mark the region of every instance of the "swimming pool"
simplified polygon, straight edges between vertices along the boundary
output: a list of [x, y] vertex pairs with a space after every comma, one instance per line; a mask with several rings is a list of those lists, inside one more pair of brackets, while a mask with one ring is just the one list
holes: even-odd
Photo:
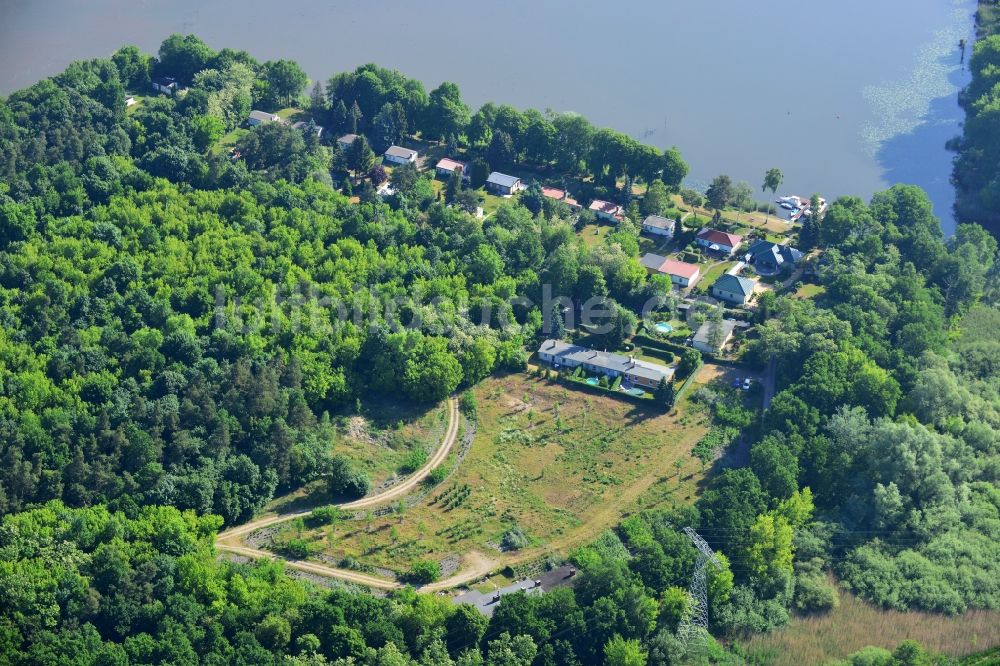
[[673, 327], [669, 323], [665, 322], [659, 322], [654, 325], [654, 329], [659, 333], [664, 334], [668, 334], [673, 331]]

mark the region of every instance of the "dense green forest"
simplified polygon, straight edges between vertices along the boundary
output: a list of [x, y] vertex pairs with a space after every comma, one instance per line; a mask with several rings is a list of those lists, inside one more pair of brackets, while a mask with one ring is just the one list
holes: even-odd
[[954, 146], [957, 150], [952, 180], [956, 188], [956, 215], [961, 222], [978, 222], [1000, 237], [1000, 148], [997, 141], [1000, 136], [1000, 75], [997, 66], [1000, 62], [1000, 7], [992, 0], [979, 0], [976, 16], [977, 40], [973, 47], [969, 64], [971, 83], [961, 92], [960, 101], [966, 113], [962, 136], [957, 139]]
[[[590, 248], [579, 241], [566, 208], [526, 197], [481, 220], [437, 197], [428, 174], [400, 167], [391, 174], [396, 193], [382, 200], [365, 184], [356, 203], [331, 185], [374, 167], [363, 150], [344, 152], [306, 131], [275, 123], [250, 129], [237, 141], [238, 160], [215, 148], [253, 107], [278, 108], [305, 89], [305, 75], [290, 61], [260, 63], [244, 52], [214, 51], [194, 37], [172, 36], [154, 59], [126, 46], [109, 59], [84, 62], [0, 101], [0, 512], [0, 664], [269, 663], [627, 665], [684, 663], [676, 628], [690, 608], [685, 591], [697, 553], [679, 528], [693, 525], [722, 556], [725, 567], [709, 577], [712, 633], [729, 639], [784, 624], [793, 612], [822, 612], [838, 602], [828, 574], [879, 606], [952, 612], [1000, 606], [1000, 278], [996, 241], [978, 225], [962, 225], [946, 239], [923, 191], [900, 185], [864, 201], [845, 196], [802, 228], [799, 246], [821, 249], [815, 280], [824, 288], [815, 300], [765, 297], [755, 312], [756, 332], [743, 361], [759, 367], [776, 363], [779, 390], [761, 422], [707, 390], [698, 396], [722, 426], [742, 428], [751, 443], [750, 466], [718, 473], [694, 507], [666, 507], [636, 515], [572, 557], [582, 571], [575, 586], [540, 596], [504, 596], [491, 620], [435, 597], [403, 592], [384, 599], [347, 591], [321, 591], [286, 577], [278, 565], [217, 563], [211, 545], [215, 529], [248, 519], [278, 492], [325, 478], [335, 494], [364, 495], [369, 481], [330, 452], [334, 419], [371, 395], [432, 403], [495, 372], [520, 370], [543, 328], [542, 285], [578, 300], [610, 295], [613, 317], [628, 323], [638, 305], [669, 289], [669, 279], [648, 276], [638, 262], [638, 229], [628, 219]], [[527, 163], [543, 172], [581, 179], [580, 200], [601, 196], [654, 213], [657, 194], [677, 191], [687, 170], [677, 151], [653, 149], [571, 114], [542, 114], [489, 103], [473, 114], [452, 83], [431, 90], [399, 73], [368, 65], [314, 88], [308, 104], [316, 122], [338, 131], [360, 130], [376, 148], [415, 134], [470, 151], [475, 171]], [[145, 91], [155, 75], [175, 75], [188, 89], [185, 95], [149, 97], [126, 113], [125, 91]], [[932, 658], [908, 644], [858, 663], [923, 664]], [[740, 658], [712, 642], [702, 660], [726, 663]], [[649, 185], [642, 202], [633, 201], [632, 181]], [[338, 303], [365, 316], [340, 318]], [[401, 327], [419, 315], [422, 329]]]

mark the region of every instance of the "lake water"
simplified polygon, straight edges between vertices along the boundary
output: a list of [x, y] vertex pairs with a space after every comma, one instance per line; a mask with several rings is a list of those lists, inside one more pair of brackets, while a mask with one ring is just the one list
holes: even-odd
[[956, 97], [968, 74], [959, 63], [959, 39], [971, 40], [975, 0], [847, 0], [832, 2], [717, 0], [621, 0], [617, 2], [510, 0], [504, 2], [383, 0], [300, 0], [286, 3], [258, 0], [0, 0], [0, 93], [5, 94], [61, 70], [73, 59], [108, 55], [122, 43], [133, 43], [152, 53], [170, 32], [195, 32], [214, 47], [244, 48], [260, 59], [294, 58], [317, 80], [369, 61], [396, 68], [433, 86], [446, 79], [457, 83], [472, 106], [490, 100], [519, 106], [579, 112], [598, 125], [610, 126], [658, 146], [677, 145], [691, 165], [690, 185], [703, 186], [718, 173], [727, 173], [759, 190], [764, 172], [775, 165], [785, 172], [784, 193], [868, 196], [894, 182], [916, 183], [929, 191], [947, 232], [952, 229], [951, 157], [943, 143], [959, 133], [962, 116]]

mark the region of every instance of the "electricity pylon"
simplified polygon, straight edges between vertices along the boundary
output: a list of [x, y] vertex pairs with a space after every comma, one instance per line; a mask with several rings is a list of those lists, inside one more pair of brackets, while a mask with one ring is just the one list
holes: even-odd
[[721, 571], [722, 565], [709, 545], [691, 527], [686, 527], [682, 530], [691, 540], [699, 552], [692, 581], [689, 592], [694, 602], [694, 606], [691, 613], [684, 620], [678, 628], [678, 638], [687, 645], [689, 650], [693, 647], [692, 642], [707, 648], [708, 624], [707, 579], [707, 570], [709, 563]]

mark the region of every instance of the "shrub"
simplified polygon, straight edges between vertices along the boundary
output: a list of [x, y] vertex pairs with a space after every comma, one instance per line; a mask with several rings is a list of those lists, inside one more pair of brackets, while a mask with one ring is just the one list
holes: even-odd
[[797, 576], [794, 603], [797, 610], [803, 613], [821, 613], [835, 609], [839, 604], [839, 598], [836, 591], [822, 574], [809, 573]]
[[310, 543], [302, 539], [294, 538], [283, 544], [277, 545], [277, 550], [282, 554], [288, 557], [296, 559], [306, 559], [312, 552], [313, 548]]
[[608, 377], [606, 375], [602, 375], [599, 380], [599, 385], [604, 388], [607, 388], [609, 385]]
[[410, 571], [405, 574], [404, 581], [415, 584], [426, 584], [438, 580], [441, 574], [440, 565], [436, 562], [429, 560], [417, 560], [411, 567]]
[[400, 464], [399, 469], [402, 473], [409, 474], [414, 472], [420, 468], [427, 461], [428, 455], [427, 451], [421, 446], [417, 446], [408, 452]]
[[447, 468], [442, 465], [431, 470], [424, 480], [424, 483], [429, 486], [434, 486], [444, 481], [448, 474]]
[[370, 480], [365, 472], [356, 468], [347, 458], [341, 455], [337, 455], [331, 460], [330, 471], [328, 478], [328, 485], [330, 493], [336, 496], [361, 497], [368, 493], [370, 486]]
[[475, 395], [472, 391], [466, 391], [461, 396], [459, 400], [459, 407], [463, 414], [469, 419], [474, 421], [477, 419], [478, 407]]
[[338, 506], [331, 505], [315, 508], [305, 521], [311, 526], [316, 526], [327, 525], [343, 519], [344, 515]]
[[529, 540], [520, 527], [515, 526], [505, 532], [501, 538], [500, 545], [502, 550], [507, 551], [519, 550], [525, 547], [529, 544]]

